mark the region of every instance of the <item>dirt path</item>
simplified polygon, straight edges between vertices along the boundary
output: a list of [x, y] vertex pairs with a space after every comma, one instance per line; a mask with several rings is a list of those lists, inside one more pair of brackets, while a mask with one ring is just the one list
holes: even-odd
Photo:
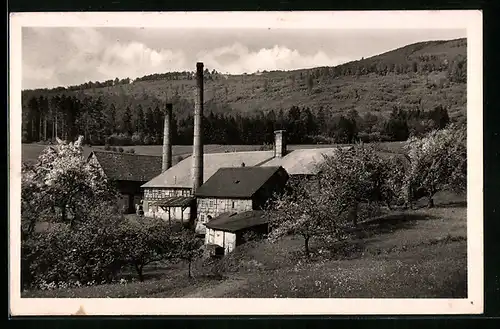
[[183, 296], [185, 298], [219, 298], [246, 285], [247, 284], [247, 280], [243, 278], [229, 278], [219, 283], [219, 284], [207, 287], [208, 286], [201, 287], [196, 289], [190, 293]]

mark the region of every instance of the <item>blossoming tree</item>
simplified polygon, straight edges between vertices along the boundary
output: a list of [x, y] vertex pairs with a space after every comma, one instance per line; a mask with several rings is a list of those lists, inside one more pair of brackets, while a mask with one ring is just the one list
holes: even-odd
[[465, 124], [460, 126], [450, 126], [445, 129], [433, 131], [422, 138], [413, 138], [409, 140], [405, 146], [408, 152], [408, 156], [410, 160], [410, 167], [406, 175], [405, 184], [411, 198], [416, 190], [424, 191], [428, 198], [428, 207], [434, 206], [433, 198], [436, 193], [442, 190], [447, 189], [462, 193], [466, 191], [467, 181], [467, 151], [466, 128]]
[[73, 225], [86, 218], [90, 211], [104, 202], [114, 201], [117, 195], [115, 190], [111, 187], [104, 174], [98, 167], [91, 163], [87, 162], [83, 155], [81, 135], [76, 142], [68, 142], [57, 139], [56, 146], [50, 146], [43, 150], [36, 164], [24, 166], [22, 174], [22, 215], [26, 231], [31, 232], [34, 228], [35, 222], [39, 220], [53, 220]]

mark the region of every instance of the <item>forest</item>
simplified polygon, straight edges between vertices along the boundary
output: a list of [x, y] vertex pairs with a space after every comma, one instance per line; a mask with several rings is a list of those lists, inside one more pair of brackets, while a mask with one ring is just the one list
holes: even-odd
[[[348, 143], [356, 141], [404, 141], [410, 136], [421, 136], [431, 130], [442, 127], [451, 121], [465, 121], [466, 60], [465, 51], [466, 39], [448, 41], [418, 43], [377, 56], [332, 67], [321, 67], [307, 70], [262, 72], [257, 75], [232, 76], [228, 78], [216, 71], [205, 69], [204, 139], [206, 144], [266, 144], [272, 142], [274, 129], [286, 129], [290, 143]], [[75, 86], [23, 91], [23, 143], [38, 142], [50, 143], [57, 137], [71, 140], [82, 134], [87, 145], [157, 145], [162, 143], [163, 127], [163, 110], [167, 101], [174, 107], [173, 134], [174, 144], [187, 145], [192, 143], [194, 72], [170, 72], [148, 75], [134, 79], [128, 78], [86, 83]]]

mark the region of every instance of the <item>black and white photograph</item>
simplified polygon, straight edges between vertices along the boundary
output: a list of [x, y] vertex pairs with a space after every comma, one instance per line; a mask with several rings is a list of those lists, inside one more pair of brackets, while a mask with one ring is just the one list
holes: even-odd
[[403, 11], [393, 12], [50, 13], [11, 14], [10, 20], [9, 183], [10, 308], [12, 315], [315, 314], [477, 314], [483, 311], [482, 190], [482, 31], [480, 11]]

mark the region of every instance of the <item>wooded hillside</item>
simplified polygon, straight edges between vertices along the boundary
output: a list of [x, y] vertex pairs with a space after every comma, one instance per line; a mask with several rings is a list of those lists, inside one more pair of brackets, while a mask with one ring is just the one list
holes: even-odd
[[[464, 120], [466, 112], [466, 38], [448, 41], [430, 41], [410, 45], [376, 56], [333, 67], [320, 67], [306, 70], [262, 72], [251, 74], [225, 76], [207, 67], [205, 74], [206, 143], [231, 144], [259, 144], [272, 142], [272, 129], [284, 128], [290, 131], [291, 143], [316, 142], [349, 142], [357, 139], [370, 140], [400, 140], [411, 134], [419, 134], [450, 120]], [[132, 80], [128, 77], [101, 82], [90, 82], [77, 86], [23, 91], [23, 138], [25, 142], [49, 140], [56, 136], [71, 138], [79, 134], [84, 135], [87, 142], [95, 144], [161, 144], [162, 122], [162, 111], [167, 100], [174, 104], [175, 123], [174, 144], [191, 144], [193, 101], [195, 84], [193, 72], [169, 72], [150, 75]]]

